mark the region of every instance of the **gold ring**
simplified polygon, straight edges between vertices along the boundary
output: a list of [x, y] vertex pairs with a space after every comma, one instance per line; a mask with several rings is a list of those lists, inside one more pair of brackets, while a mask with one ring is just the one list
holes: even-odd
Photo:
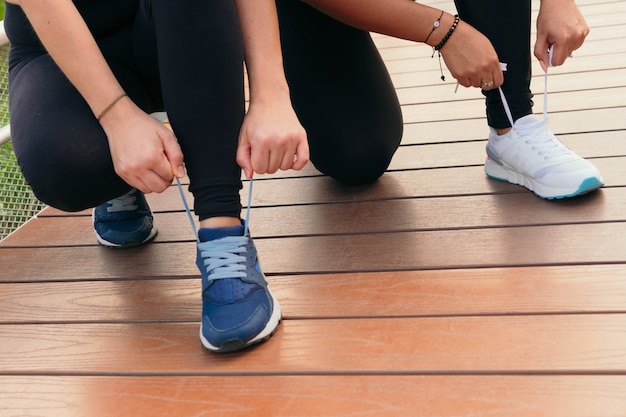
[[488, 81], [490, 82], [483, 82], [482, 85], [484, 88], [491, 88], [493, 85], [493, 81]]

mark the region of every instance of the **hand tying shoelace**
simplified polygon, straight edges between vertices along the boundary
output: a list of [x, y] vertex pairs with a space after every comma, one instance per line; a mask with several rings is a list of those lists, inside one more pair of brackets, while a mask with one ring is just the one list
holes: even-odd
[[257, 259], [257, 252], [249, 232], [249, 220], [254, 180], [250, 179], [246, 217], [239, 226], [215, 229], [202, 228], [197, 230], [180, 183], [177, 177], [178, 188], [195, 235], [197, 244], [197, 264], [202, 276], [202, 320], [200, 328], [200, 340], [206, 349], [216, 352], [227, 352], [242, 349], [265, 340], [275, 331], [281, 319], [281, 311], [278, 302], [270, 291]]
[[[595, 166], [579, 156], [563, 144], [550, 130], [547, 125], [548, 118], [547, 107], [547, 86], [548, 70], [544, 74], [544, 96], [543, 121], [532, 114], [521, 115], [515, 120], [502, 87], [497, 87], [504, 110], [511, 127], [508, 132], [501, 134], [490, 126], [490, 134], [486, 150], [485, 173], [491, 178], [524, 186], [543, 199], [562, 199], [587, 193], [604, 185], [601, 175]], [[552, 62], [553, 47], [549, 51], [550, 67]], [[500, 63], [503, 72], [507, 72], [507, 64]]]

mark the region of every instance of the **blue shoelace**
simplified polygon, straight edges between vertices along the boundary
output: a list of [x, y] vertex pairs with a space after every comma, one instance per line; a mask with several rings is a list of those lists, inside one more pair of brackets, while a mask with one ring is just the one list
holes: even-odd
[[201, 242], [198, 233], [193, 217], [190, 210], [179, 179], [176, 178], [178, 189], [195, 236], [202, 261], [207, 273], [210, 274], [211, 280], [220, 279], [247, 278], [246, 265], [246, 257], [247, 247], [249, 240], [249, 228], [248, 228], [252, 194], [252, 188], [253, 180], [250, 179], [246, 216], [244, 223], [244, 232], [243, 236], [227, 236], [214, 241]]
[[[200, 242], [197, 229], [192, 215], [190, 210], [179, 178], [176, 177], [177, 186], [187, 214], [189, 220], [197, 242]], [[250, 178], [248, 198], [247, 204], [246, 215], [244, 222], [244, 237], [249, 237], [249, 220], [251, 204], [252, 196], [253, 184], [253, 180], [254, 179]]]

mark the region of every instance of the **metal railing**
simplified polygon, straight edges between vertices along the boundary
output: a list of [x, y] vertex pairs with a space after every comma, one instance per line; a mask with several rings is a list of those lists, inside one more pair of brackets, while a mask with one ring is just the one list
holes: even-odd
[[8, 58], [9, 44], [4, 29], [3, 21], [0, 21], [0, 152], [0, 241], [36, 215], [45, 207], [34, 195], [21, 173], [13, 152], [10, 135], [8, 99]]

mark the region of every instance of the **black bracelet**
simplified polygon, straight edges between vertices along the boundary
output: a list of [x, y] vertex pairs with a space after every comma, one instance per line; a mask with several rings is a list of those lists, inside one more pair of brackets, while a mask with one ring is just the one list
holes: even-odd
[[423, 42], [424, 43], [426, 43], [431, 36], [435, 29], [436, 29], [440, 26], [440, 22], [444, 14], [444, 11], [441, 11], [441, 15], [439, 17], [433, 24], [431, 31], [427, 37]]
[[449, 39], [452, 34], [456, 28], [460, 20], [459, 16], [458, 15], [454, 15], [455, 19], [451, 27], [447, 33], [444, 37], [440, 42], [440, 43], [433, 47], [434, 51], [439, 51], [445, 44]]

